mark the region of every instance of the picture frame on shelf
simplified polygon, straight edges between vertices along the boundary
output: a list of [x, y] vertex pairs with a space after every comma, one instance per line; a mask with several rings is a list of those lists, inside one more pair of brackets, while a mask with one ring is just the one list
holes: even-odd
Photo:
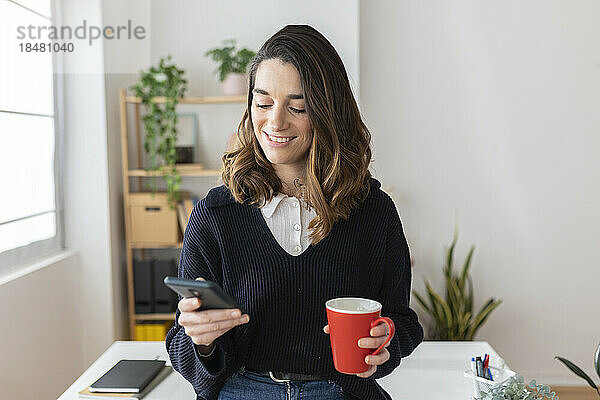
[[178, 120], [177, 125], [176, 156], [176, 164], [190, 164], [195, 162], [196, 147], [198, 128], [198, 121], [196, 113], [177, 113]]

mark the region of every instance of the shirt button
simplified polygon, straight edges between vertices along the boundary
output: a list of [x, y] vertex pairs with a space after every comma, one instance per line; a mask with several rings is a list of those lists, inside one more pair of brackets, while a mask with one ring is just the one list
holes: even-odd
[[296, 201], [295, 200], [292, 204], [294, 208], [297, 208], [299, 205], [300, 204]]
[[294, 248], [294, 251], [297, 253], [301, 252], [302, 248], [300, 245], [296, 245]]
[[300, 231], [301, 227], [300, 225], [296, 223], [297, 224], [294, 224], [293, 228], [295, 229], [293, 230]]

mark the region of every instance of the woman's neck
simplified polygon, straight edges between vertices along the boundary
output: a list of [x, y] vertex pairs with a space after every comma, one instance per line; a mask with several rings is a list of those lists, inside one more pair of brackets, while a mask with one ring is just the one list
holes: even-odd
[[304, 179], [305, 175], [304, 170], [304, 163], [301, 165], [274, 165], [275, 171], [282, 184], [281, 192], [289, 196], [300, 198], [301, 196], [301, 192], [300, 185], [304, 184]]

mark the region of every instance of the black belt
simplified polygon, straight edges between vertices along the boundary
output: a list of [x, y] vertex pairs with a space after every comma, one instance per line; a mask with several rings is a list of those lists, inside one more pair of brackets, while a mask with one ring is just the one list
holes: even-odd
[[258, 375], [269, 377], [274, 381], [279, 383], [283, 383], [291, 381], [313, 381], [324, 380], [322, 377], [314, 375], [310, 375], [291, 373], [271, 371], [257, 371], [250, 368], [245, 367], [244, 370]]

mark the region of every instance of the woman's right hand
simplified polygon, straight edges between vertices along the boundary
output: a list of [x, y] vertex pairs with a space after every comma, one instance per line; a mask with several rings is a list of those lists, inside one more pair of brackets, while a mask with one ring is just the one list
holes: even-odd
[[[177, 322], [185, 329], [185, 333], [189, 336], [196, 345], [203, 346], [211, 346], [216, 339], [221, 336], [234, 327], [248, 322], [250, 316], [246, 314], [242, 315], [240, 309], [218, 309], [197, 311], [201, 304], [200, 298], [184, 298], [178, 302], [178, 307], [181, 312]], [[204, 280], [202, 277], [197, 280]]]

